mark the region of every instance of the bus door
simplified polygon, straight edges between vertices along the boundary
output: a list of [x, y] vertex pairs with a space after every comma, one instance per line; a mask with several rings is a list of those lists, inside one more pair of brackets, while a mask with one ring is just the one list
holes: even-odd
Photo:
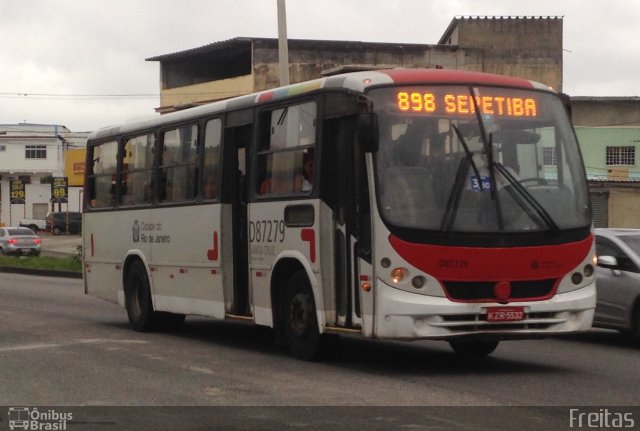
[[323, 159], [322, 166], [323, 183], [322, 192], [323, 198], [332, 209], [333, 215], [334, 263], [335, 285], [336, 325], [348, 327], [356, 327], [362, 324], [361, 300], [359, 288], [361, 271], [360, 264], [361, 247], [370, 237], [370, 222], [365, 222], [369, 216], [368, 193], [365, 193], [367, 184], [364, 154], [358, 148], [355, 138], [355, 131], [357, 123], [357, 116], [325, 120], [323, 134]]
[[247, 202], [247, 192], [248, 182], [246, 177], [249, 163], [248, 156], [252, 133], [252, 124], [247, 124], [239, 126], [225, 127], [224, 138], [224, 178], [226, 197], [225, 201], [231, 204], [231, 229], [232, 237], [230, 241], [233, 247], [232, 256], [233, 261], [232, 270], [232, 292], [225, 291], [232, 299], [232, 304], [226, 298], [227, 311], [236, 315], [246, 315], [250, 314], [248, 298], [249, 294], [248, 271]]

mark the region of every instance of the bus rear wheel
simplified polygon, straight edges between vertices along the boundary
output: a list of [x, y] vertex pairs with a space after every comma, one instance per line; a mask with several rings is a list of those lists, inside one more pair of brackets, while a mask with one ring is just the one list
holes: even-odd
[[319, 352], [320, 342], [321, 337], [318, 328], [316, 309], [310, 283], [305, 272], [299, 271], [290, 278], [287, 288], [283, 307], [285, 328], [284, 332], [291, 354], [296, 358], [304, 360], [311, 360], [316, 358]]
[[150, 288], [146, 269], [141, 261], [137, 260], [131, 264], [127, 275], [125, 285], [125, 303], [129, 322], [133, 329], [137, 331], [144, 332], [158, 330], [176, 330], [181, 326], [185, 319], [185, 315], [165, 312], [158, 312], [153, 310]]
[[494, 352], [500, 341], [472, 340], [473, 341], [450, 341], [449, 344], [456, 353], [464, 357], [475, 358], [487, 356]]

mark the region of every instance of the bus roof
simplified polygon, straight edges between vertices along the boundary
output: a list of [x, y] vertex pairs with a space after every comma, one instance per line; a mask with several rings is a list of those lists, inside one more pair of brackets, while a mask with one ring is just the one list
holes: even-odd
[[338, 89], [346, 89], [358, 92], [363, 92], [369, 87], [398, 84], [406, 85], [415, 84], [449, 84], [484, 85], [546, 90], [553, 91], [550, 87], [534, 81], [501, 75], [479, 72], [444, 69], [407, 69], [400, 68], [394, 69], [362, 71], [335, 75], [246, 95], [219, 101], [158, 116], [150, 116], [146, 118], [123, 123], [119, 125], [101, 128], [90, 134], [89, 140], [106, 138], [117, 134], [130, 133], [135, 131], [179, 122], [194, 118], [207, 116], [229, 110], [240, 109], [267, 102], [323, 90]]

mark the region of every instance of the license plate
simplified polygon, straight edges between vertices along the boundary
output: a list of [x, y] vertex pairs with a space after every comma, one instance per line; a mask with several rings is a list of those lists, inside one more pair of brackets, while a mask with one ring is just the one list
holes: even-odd
[[504, 322], [517, 321], [524, 320], [525, 316], [524, 307], [491, 307], [487, 309], [487, 315], [486, 320], [489, 322]]

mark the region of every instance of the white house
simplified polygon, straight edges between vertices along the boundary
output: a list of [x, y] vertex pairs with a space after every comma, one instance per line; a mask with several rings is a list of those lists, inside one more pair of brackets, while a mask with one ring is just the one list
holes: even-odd
[[[63, 125], [50, 125], [22, 123], [18, 124], [0, 124], [0, 225], [17, 226], [21, 219], [44, 219], [49, 211], [80, 211], [82, 186], [68, 186], [68, 203], [51, 203], [52, 190], [51, 185], [53, 177], [65, 177], [65, 153], [71, 148], [85, 148], [88, 132], [73, 133]], [[24, 204], [12, 203], [10, 185], [12, 183], [24, 186]]]

